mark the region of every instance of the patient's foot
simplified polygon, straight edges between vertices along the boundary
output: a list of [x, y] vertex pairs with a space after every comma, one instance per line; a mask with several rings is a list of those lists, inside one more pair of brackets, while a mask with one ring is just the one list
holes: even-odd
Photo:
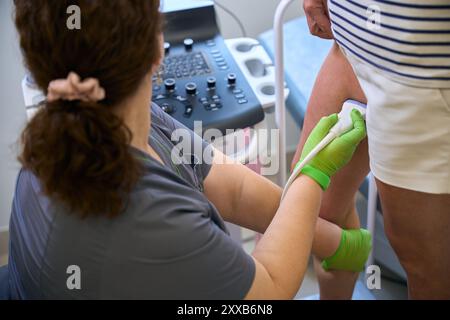
[[372, 236], [367, 230], [363, 229], [357, 230], [343, 230], [342, 233], [340, 244], [336, 252], [330, 257], [323, 260], [322, 265], [326, 271], [333, 270], [339, 270], [357, 272], [363, 271], [372, 247]]

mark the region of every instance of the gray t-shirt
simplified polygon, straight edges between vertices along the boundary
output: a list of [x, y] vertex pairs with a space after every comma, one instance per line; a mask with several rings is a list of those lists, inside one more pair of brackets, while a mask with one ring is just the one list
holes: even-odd
[[[10, 226], [10, 251], [9, 270], [12, 295], [14, 299], [241, 299], [245, 297], [253, 281], [255, 270], [254, 261], [229, 236], [222, 219], [214, 206], [203, 193], [203, 182], [211, 167], [205, 164], [192, 165], [188, 164], [174, 165], [169, 154], [176, 143], [170, 141], [173, 130], [184, 128], [180, 123], [168, 116], [157, 106], [152, 105], [152, 127], [149, 141], [165, 164], [165, 166], [146, 154], [133, 149], [137, 157], [143, 162], [145, 171], [130, 195], [126, 210], [117, 218], [92, 217], [82, 220], [75, 215], [68, 213], [64, 206], [43, 195], [39, 181], [30, 171], [22, 170], [19, 174], [13, 204]], [[201, 140], [202, 154], [183, 155], [200, 159], [209, 146]], [[72, 289], [78, 278], [70, 277], [78, 274], [79, 269], [81, 289]], [[202, 139], [190, 131], [191, 143]]]

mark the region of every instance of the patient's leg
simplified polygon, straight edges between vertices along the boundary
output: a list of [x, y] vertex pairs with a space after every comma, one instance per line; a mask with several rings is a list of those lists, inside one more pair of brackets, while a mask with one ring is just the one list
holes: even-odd
[[[343, 104], [347, 99], [353, 99], [366, 103], [366, 98], [350, 65], [338, 47], [334, 45], [322, 67], [315, 84], [309, 103], [301, 138], [295, 159], [293, 163], [297, 162], [306, 139], [321, 117], [340, 111]], [[355, 194], [363, 180], [369, 172], [369, 165], [367, 139], [359, 147], [349, 165], [338, 173], [333, 179], [329, 189], [324, 195], [320, 216], [329, 221], [337, 224], [345, 229], [359, 229], [359, 221], [355, 207]], [[316, 272], [319, 279], [321, 299], [347, 299], [351, 298], [357, 274], [353, 273], [340, 271], [326, 272], [322, 269], [320, 263], [316, 263]]]

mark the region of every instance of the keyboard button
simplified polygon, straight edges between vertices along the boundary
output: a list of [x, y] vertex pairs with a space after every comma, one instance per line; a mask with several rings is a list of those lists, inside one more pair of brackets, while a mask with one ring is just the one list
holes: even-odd
[[193, 110], [192, 106], [187, 106], [185, 110], [184, 116], [185, 115], [186, 117], [190, 117], [192, 114]]
[[166, 98], [166, 96], [161, 94], [157, 95], [154, 99], [155, 100], [161, 100]]
[[161, 108], [164, 112], [168, 114], [172, 114], [174, 111], [174, 107], [172, 105], [165, 103], [163, 104], [162, 104]]
[[188, 100], [186, 97], [181, 96], [177, 96], [176, 99], [181, 102], [184, 102]]
[[220, 110], [218, 109], [222, 108], [222, 104], [218, 103], [214, 103], [210, 104], [210, 105], [208, 110], [215, 111]]
[[241, 99], [239, 100], [238, 101], [239, 104], [244, 104], [248, 103], [248, 100], [244, 99]]
[[235, 89], [231, 92], [233, 92], [233, 94], [236, 94], [234, 95], [239, 94], [243, 92], [241, 89]]
[[245, 99], [245, 95], [243, 94], [239, 94], [235, 95], [236, 99]]

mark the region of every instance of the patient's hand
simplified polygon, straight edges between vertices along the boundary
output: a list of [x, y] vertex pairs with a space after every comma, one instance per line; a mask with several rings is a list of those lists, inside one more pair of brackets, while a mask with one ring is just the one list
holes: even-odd
[[308, 24], [311, 34], [325, 39], [332, 39], [333, 37], [328, 11], [327, 0], [304, 0], [303, 7], [307, 18]]

